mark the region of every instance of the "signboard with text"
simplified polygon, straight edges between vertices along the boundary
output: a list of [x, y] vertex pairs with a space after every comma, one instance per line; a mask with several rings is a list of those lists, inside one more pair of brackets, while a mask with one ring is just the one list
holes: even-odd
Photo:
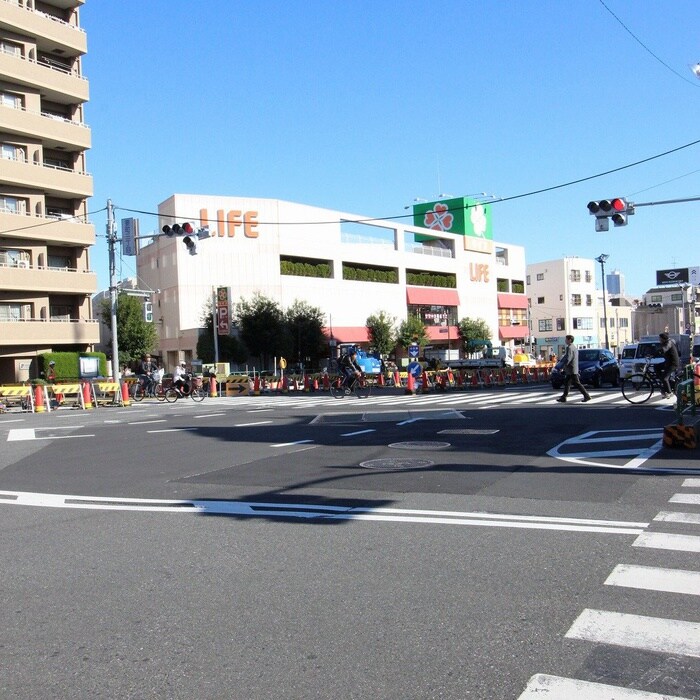
[[225, 287], [217, 287], [216, 300], [217, 334], [225, 336], [230, 334], [230, 317], [229, 294], [229, 288]]

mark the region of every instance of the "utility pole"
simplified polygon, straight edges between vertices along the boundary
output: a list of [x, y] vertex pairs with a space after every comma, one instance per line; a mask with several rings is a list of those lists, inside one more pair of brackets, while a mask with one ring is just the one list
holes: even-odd
[[109, 288], [110, 294], [110, 311], [112, 342], [112, 375], [113, 381], [119, 381], [119, 362], [117, 328], [117, 282], [115, 249], [117, 238], [116, 222], [114, 216], [114, 208], [111, 199], [107, 200], [107, 221], [106, 230], [108, 243], [110, 284]]

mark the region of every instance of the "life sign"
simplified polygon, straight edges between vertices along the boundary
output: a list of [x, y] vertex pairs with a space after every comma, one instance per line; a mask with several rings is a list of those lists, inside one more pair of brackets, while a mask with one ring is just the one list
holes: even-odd
[[[257, 238], [259, 234], [257, 229], [258, 223], [258, 211], [251, 211], [231, 210], [225, 213], [224, 210], [218, 210], [216, 219], [212, 224], [216, 225], [216, 231], [212, 235], [235, 237], [237, 230], [242, 231], [244, 236], [248, 238]], [[207, 209], [200, 209], [200, 224], [202, 228], [207, 227], [211, 228]]]

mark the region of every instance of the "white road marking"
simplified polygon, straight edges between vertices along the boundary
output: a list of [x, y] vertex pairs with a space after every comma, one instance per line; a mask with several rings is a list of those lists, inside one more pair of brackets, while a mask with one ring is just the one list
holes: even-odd
[[597, 683], [543, 674], [537, 674], [530, 679], [526, 688], [517, 700], [571, 700], [575, 698], [579, 700], [685, 700], [679, 697]]
[[700, 596], [700, 571], [691, 571], [644, 566], [620, 564], [615, 567], [604, 584], [638, 589], [659, 591]]
[[166, 419], [157, 419], [153, 420], [133, 421], [126, 423], [129, 425], [140, 425], [158, 423], [166, 422]]
[[[640, 534], [649, 523], [542, 516], [507, 515], [476, 512], [443, 511], [408, 509], [351, 507], [300, 503], [276, 503], [237, 501], [181, 500], [94, 497], [26, 492], [0, 491], [0, 505], [12, 505], [158, 512], [235, 515], [310, 519], [315, 518], [388, 522], [403, 522], [562, 531], [569, 532], [591, 532], [618, 535]], [[311, 449], [316, 446], [308, 446], [303, 449]]]
[[313, 442], [313, 440], [309, 439], [306, 439], [302, 440], [283, 443], [271, 444], [270, 447], [284, 447]]
[[650, 532], [640, 534], [631, 546], [659, 549], [666, 549], [675, 551], [700, 552], [700, 537], [696, 536], [678, 534]]
[[341, 434], [341, 437], [350, 436], [354, 436], [369, 433], [377, 431], [374, 429], [364, 429], [366, 430], [361, 430], [353, 432]]
[[599, 610], [585, 609], [570, 628], [565, 637], [600, 643], [664, 653], [681, 655], [700, 658], [700, 623], [672, 619], [658, 618]]
[[273, 423], [273, 421], [258, 421], [256, 422], [244, 423], [234, 424], [233, 427], [248, 427], [253, 426], [264, 425]]
[[225, 413], [219, 412], [220, 413], [202, 414], [201, 414], [194, 416], [195, 419], [199, 419], [219, 416], [226, 415]]
[[700, 488], [700, 479], [694, 478], [689, 478], [684, 480], [682, 487], [693, 488]]
[[689, 504], [696, 505], [700, 505], [700, 494], [675, 494], [668, 502], [675, 503]]
[[695, 525], [700, 525], [700, 513], [687, 513], [666, 511], [662, 511], [654, 517], [654, 521], [660, 521], [671, 522]]
[[197, 430], [194, 428], [171, 428], [169, 429], [163, 429], [147, 430], [146, 432], [149, 434], [167, 433], [176, 432], [184, 432]]
[[417, 418], [412, 418], [396, 423], [397, 426], [402, 426], [408, 424], [409, 424], [423, 420], [423, 418], [419, 417], [415, 417]]
[[7, 441], [12, 441], [35, 440], [35, 430], [30, 428], [31, 429], [11, 429], [8, 434]]
[[85, 428], [84, 426], [55, 426], [51, 427], [30, 429], [11, 429], [8, 433], [7, 441], [51, 440], [62, 439], [72, 439], [79, 438], [94, 437], [94, 434], [64, 435], [58, 435], [40, 436], [36, 435], [36, 431], [47, 431], [52, 432], [58, 430], [73, 430]]

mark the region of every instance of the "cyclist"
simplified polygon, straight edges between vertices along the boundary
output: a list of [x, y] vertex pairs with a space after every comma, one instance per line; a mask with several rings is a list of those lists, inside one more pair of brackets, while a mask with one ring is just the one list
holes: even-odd
[[660, 352], [664, 359], [663, 363], [654, 366], [655, 371], [661, 383], [664, 398], [670, 398], [673, 394], [668, 377], [672, 375], [679, 369], [680, 361], [678, 350], [675, 341], [669, 338], [669, 334], [664, 332], [659, 334], [660, 343], [661, 345]]
[[353, 345], [341, 359], [339, 365], [340, 369], [344, 376], [343, 384], [345, 385], [345, 390], [348, 395], [351, 392], [358, 378], [362, 377], [362, 372], [357, 361], [357, 349]]
[[189, 376], [186, 370], [186, 362], [181, 362], [175, 369], [173, 373], [173, 388], [183, 397], [189, 390], [189, 386], [187, 383]]
[[144, 393], [146, 395], [153, 395], [153, 374], [157, 368], [154, 362], [152, 362], [150, 353], [146, 353], [143, 357], [142, 361], [140, 362], [138, 372], [140, 376], [139, 378], [142, 384]]

